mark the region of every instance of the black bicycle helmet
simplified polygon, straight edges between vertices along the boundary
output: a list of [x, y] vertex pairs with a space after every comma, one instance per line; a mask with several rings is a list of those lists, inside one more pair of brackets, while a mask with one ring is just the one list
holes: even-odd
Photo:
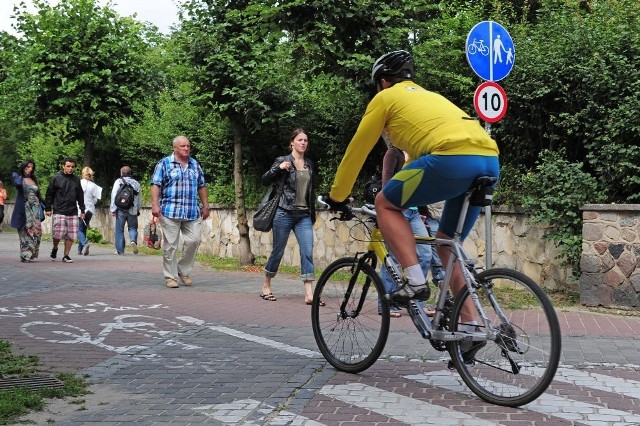
[[415, 65], [411, 54], [404, 50], [400, 50], [387, 53], [378, 58], [373, 65], [371, 76], [374, 86], [382, 76], [391, 76], [409, 79], [413, 78], [415, 71]]

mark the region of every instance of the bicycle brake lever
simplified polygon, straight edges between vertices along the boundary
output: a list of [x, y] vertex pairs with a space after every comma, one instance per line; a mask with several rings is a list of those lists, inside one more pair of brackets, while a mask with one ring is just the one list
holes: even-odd
[[343, 210], [342, 212], [341, 210], [340, 219], [342, 221], [346, 221], [351, 220], [354, 216], [351, 210]]

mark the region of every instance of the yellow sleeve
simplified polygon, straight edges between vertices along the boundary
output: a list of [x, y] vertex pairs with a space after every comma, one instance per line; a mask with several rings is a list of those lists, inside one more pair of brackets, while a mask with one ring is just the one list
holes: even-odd
[[336, 201], [344, 201], [350, 194], [361, 169], [367, 157], [379, 139], [384, 127], [386, 121], [385, 110], [382, 103], [381, 97], [376, 95], [369, 104], [355, 134], [349, 144], [338, 168], [329, 194], [330, 198]]

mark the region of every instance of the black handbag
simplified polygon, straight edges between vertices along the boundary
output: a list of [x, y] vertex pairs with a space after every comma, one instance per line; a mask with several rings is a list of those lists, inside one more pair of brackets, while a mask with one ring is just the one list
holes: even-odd
[[272, 228], [273, 221], [279, 202], [282, 193], [286, 175], [281, 180], [276, 190], [274, 185], [272, 185], [262, 199], [253, 217], [253, 229], [263, 232], [269, 232]]

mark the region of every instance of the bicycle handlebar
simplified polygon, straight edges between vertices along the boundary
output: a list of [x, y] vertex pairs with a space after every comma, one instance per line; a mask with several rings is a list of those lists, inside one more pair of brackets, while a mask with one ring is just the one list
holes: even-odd
[[[372, 204], [365, 204], [360, 207], [350, 206], [345, 206], [344, 210], [339, 211], [340, 215], [339, 217], [335, 217], [331, 220], [338, 219], [336, 220], [347, 221], [353, 219], [353, 213], [362, 213], [370, 217], [377, 217], [376, 213], [375, 208]], [[323, 196], [318, 196], [317, 199], [318, 204], [325, 210], [329, 210], [330, 207], [328, 203], [325, 202]]]

